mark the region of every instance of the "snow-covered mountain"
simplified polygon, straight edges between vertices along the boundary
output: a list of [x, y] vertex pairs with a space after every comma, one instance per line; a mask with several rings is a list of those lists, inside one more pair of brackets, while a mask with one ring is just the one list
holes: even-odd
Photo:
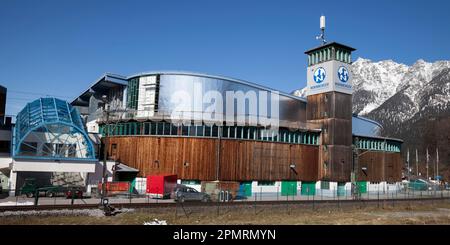
[[[450, 61], [439, 61], [432, 63], [425, 62], [424, 60], [419, 60], [411, 66], [388, 60], [373, 62], [367, 59], [359, 58], [352, 64], [353, 86], [354, 90], [353, 97], [353, 112], [360, 115], [367, 116], [383, 113], [389, 113], [384, 115], [395, 122], [402, 122], [412, 118], [418, 113], [430, 107], [437, 107], [443, 109], [450, 107], [450, 79], [448, 79], [450, 67]], [[295, 96], [306, 97], [306, 88], [304, 88], [293, 92]]]
[[[419, 60], [410, 66], [389, 60], [373, 62], [367, 59], [359, 58], [352, 64], [353, 86], [353, 112], [380, 122], [384, 127], [384, 135], [404, 139], [405, 141], [404, 148], [418, 148], [419, 153], [428, 147], [439, 147], [442, 152], [443, 160], [450, 165], [450, 149], [449, 144], [450, 134], [450, 61], [438, 61], [431, 63], [423, 60]], [[306, 88], [292, 92], [294, 95], [306, 97]]]

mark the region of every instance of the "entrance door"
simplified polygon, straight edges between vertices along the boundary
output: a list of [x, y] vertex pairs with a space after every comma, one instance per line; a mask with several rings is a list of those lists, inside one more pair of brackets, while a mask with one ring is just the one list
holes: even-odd
[[296, 196], [297, 194], [297, 181], [282, 181], [281, 184], [281, 195], [284, 196]]
[[345, 196], [346, 191], [345, 190], [345, 184], [347, 183], [343, 182], [338, 182], [337, 189], [337, 196]]
[[357, 184], [358, 190], [360, 194], [367, 193], [367, 182], [365, 181], [358, 181]]
[[301, 184], [301, 195], [305, 195], [310, 196], [315, 195], [315, 190], [316, 182], [306, 182], [302, 181]]

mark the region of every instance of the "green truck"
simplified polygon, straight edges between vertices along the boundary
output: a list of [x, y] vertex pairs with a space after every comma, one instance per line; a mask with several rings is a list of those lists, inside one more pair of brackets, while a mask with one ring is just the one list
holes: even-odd
[[36, 180], [32, 178], [27, 178], [24, 183], [20, 190], [20, 195], [24, 195], [30, 198], [35, 196], [36, 195], [40, 196], [43, 195], [47, 197], [53, 197], [57, 196], [64, 195], [69, 191], [77, 187], [52, 186], [54, 185], [39, 187], [36, 184]]

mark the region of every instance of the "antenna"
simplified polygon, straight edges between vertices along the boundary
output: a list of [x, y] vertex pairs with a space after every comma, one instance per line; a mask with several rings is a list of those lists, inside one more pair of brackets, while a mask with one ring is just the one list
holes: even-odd
[[322, 45], [326, 44], [327, 41], [325, 39], [325, 33], [326, 19], [324, 15], [323, 14], [320, 18], [320, 25], [321, 33], [318, 37], [317, 35], [316, 38], [317, 40], [321, 40], [322, 44]]

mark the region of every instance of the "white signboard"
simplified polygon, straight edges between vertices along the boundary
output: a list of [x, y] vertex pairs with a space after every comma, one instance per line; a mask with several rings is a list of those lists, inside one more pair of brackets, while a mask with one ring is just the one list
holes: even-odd
[[349, 64], [333, 60], [314, 65], [307, 68], [307, 95], [312, 95], [327, 92], [333, 91], [340, 92], [348, 94], [352, 94], [352, 79]]

